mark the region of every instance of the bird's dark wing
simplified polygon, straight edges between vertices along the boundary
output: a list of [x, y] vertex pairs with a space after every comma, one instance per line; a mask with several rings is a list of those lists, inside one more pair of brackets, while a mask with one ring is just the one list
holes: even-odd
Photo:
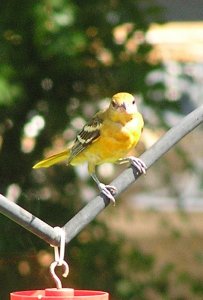
[[100, 137], [100, 131], [103, 121], [99, 114], [96, 114], [90, 122], [88, 122], [78, 134], [71, 149], [70, 158], [69, 156], [68, 162], [69, 162], [86, 148]]

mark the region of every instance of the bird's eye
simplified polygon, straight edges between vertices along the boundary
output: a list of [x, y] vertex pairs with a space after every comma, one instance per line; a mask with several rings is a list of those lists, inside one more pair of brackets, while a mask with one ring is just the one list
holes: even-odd
[[113, 108], [117, 107], [116, 106], [116, 104], [113, 100], [112, 103]]
[[133, 106], [136, 102], [134, 99], [132, 102]]

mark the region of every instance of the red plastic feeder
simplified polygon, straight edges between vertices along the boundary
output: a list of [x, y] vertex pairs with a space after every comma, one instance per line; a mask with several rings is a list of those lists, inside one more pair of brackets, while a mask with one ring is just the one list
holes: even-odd
[[40, 290], [22, 291], [14, 292], [10, 294], [10, 300], [41, 300], [39, 299], [46, 300], [97, 300], [109, 300], [109, 294], [105, 292], [100, 291], [82, 290], [76, 290], [69, 288], [55, 289], [54, 287], [53, 289], [49, 288], [51, 289]]

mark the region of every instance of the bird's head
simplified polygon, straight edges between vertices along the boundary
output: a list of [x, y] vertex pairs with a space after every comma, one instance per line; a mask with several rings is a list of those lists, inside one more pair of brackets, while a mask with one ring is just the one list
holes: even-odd
[[137, 109], [136, 100], [134, 96], [128, 93], [124, 92], [120, 92], [120, 93], [115, 94], [112, 98], [110, 105], [110, 109], [118, 113], [123, 113], [128, 115], [132, 115], [136, 113], [137, 113], [138, 110]]

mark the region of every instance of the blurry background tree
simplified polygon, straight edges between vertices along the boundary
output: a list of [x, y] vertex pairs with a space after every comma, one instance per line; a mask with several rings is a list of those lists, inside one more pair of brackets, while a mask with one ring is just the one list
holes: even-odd
[[[83, 167], [74, 168], [58, 165], [47, 170], [34, 171], [31, 166], [41, 158], [64, 148], [89, 117], [106, 104], [115, 92], [126, 91], [142, 95], [139, 105], [144, 114], [147, 128], [141, 146], [142, 150], [157, 138], [164, 127], [170, 127], [185, 111], [181, 91], [175, 94], [168, 89], [174, 84], [167, 75], [176, 72], [178, 78], [183, 80], [179, 65], [173, 64], [173, 69], [167, 69], [167, 65], [151, 59], [153, 54], [147, 33], [151, 22], [161, 22], [161, 10], [155, 1], [116, 0], [108, 1], [53, 0], [39, 1], [9, 1], [1, 0], [0, 7], [0, 142], [0, 192], [53, 226], [61, 226], [78, 211], [96, 192]], [[67, 247], [67, 257], [70, 264], [70, 275], [63, 285], [86, 289], [97, 289], [109, 291], [112, 299], [162, 299], [166, 297], [177, 299], [186, 299], [188, 295], [194, 298], [194, 294], [202, 295], [203, 290], [198, 278], [182, 271], [178, 272], [175, 264], [168, 259], [161, 264], [156, 255], [151, 250], [149, 244], [153, 246], [153, 240], [148, 238], [141, 244], [135, 238], [116, 229], [115, 222], [122, 224], [123, 214], [125, 210], [125, 226], [128, 233], [133, 226], [127, 223], [140, 215], [137, 211], [129, 212], [127, 205], [118, 203], [117, 208], [110, 208], [98, 218]], [[0, 299], [8, 299], [9, 292], [15, 290], [41, 288], [54, 286], [47, 270], [53, 258], [53, 250], [43, 242], [4, 217], [0, 215]], [[149, 174], [136, 191], [140, 191], [145, 186], [149, 192], [151, 187], [146, 185], [153, 178], [164, 179], [173, 189], [174, 200], [179, 194], [169, 173], [175, 169], [170, 165], [170, 156], [165, 165], [158, 164], [157, 171], [162, 175], [158, 177]], [[153, 216], [164, 232], [169, 232], [169, 245], [173, 244], [181, 235], [163, 216]], [[181, 161], [178, 179], [181, 175], [181, 167], [187, 165], [192, 168], [191, 156], [187, 156], [183, 148], [179, 147], [175, 158]], [[113, 170], [108, 164], [100, 168], [100, 175], [106, 175], [106, 181], [110, 180]], [[176, 290], [173, 285], [178, 278], [180, 284]], [[198, 262], [202, 263], [202, 254], [198, 253]], [[136, 197], [131, 194], [124, 195], [128, 199]], [[186, 80], [194, 81], [186, 74]]]

